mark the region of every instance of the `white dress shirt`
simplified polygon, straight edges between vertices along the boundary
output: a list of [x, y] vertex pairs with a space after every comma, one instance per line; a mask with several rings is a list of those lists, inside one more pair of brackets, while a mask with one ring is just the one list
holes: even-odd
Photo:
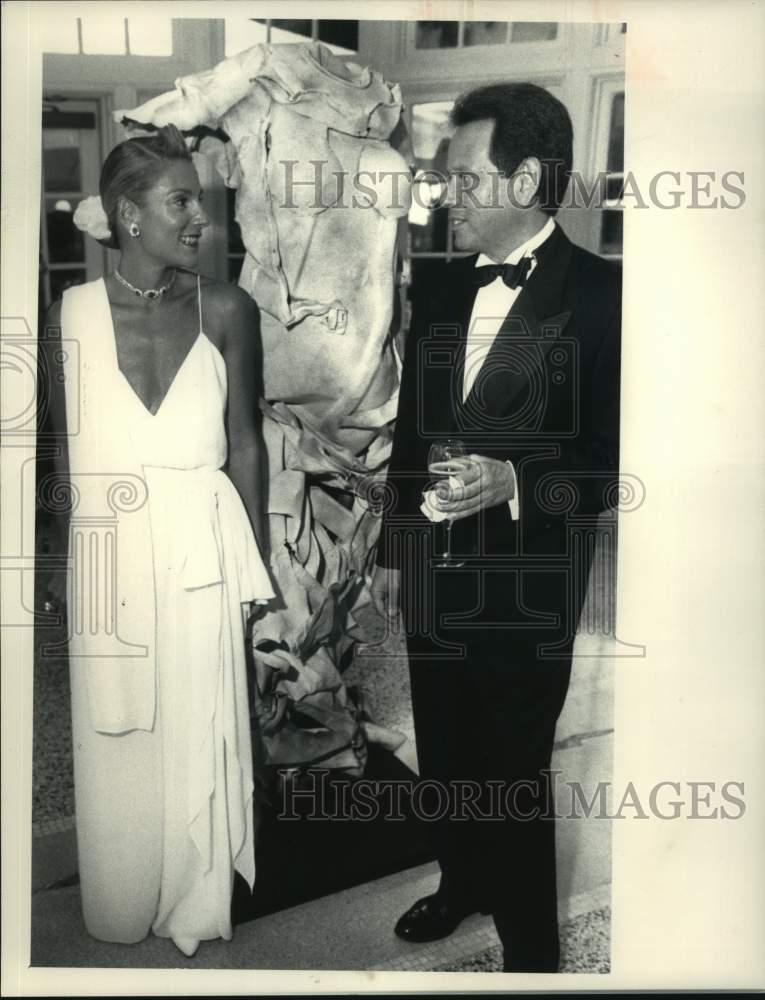
[[[510, 289], [499, 276], [492, 282], [478, 290], [471, 315], [466, 345], [463, 390], [463, 401], [466, 399], [504, 321], [523, 288]], [[532, 253], [554, 232], [555, 224], [551, 216], [539, 231], [509, 254], [503, 263], [516, 264], [525, 256], [531, 255], [532, 260], [527, 279], [536, 267], [536, 259]], [[519, 502], [515, 472], [512, 462], [508, 462], [513, 475], [515, 490], [513, 499], [509, 501], [511, 515], [514, 520], [519, 518]], [[497, 263], [484, 254], [480, 254], [476, 262], [476, 267]]]

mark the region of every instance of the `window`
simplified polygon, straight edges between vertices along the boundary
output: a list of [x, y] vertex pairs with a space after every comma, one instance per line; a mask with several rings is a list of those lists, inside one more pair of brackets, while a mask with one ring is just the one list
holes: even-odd
[[512, 24], [511, 39], [511, 43], [542, 42], [552, 41], [557, 38], [558, 30], [558, 24], [554, 22], [515, 22]]
[[618, 22], [610, 23], [603, 22], [596, 26], [595, 44], [600, 46], [607, 45], [619, 45], [623, 46], [624, 40], [621, 36], [627, 33], [627, 24]]
[[458, 47], [458, 40], [459, 26], [458, 22], [440, 21], [418, 21], [416, 31], [416, 48], [421, 49], [433, 49]]
[[74, 17], [63, 4], [47, 13], [43, 22], [43, 52], [56, 54], [165, 56], [173, 55], [172, 22], [171, 18], [157, 13], [133, 15], [129, 17], [118, 17], [106, 10], [94, 10], [82, 17]]
[[412, 204], [410, 211], [406, 252], [407, 257], [445, 257], [451, 252], [451, 231], [448, 208], [439, 207], [443, 191], [437, 180], [445, 175], [448, 143], [448, 116], [453, 105], [453, 101], [440, 101], [413, 105], [411, 116], [411, 138], [416, 167]]
[[449, 139], [448, 120], [453, 100], [418, 103], [411, 108], [409, 126], [416, 173], [413, 182], [412, 201], [402, 254], [404, 261], [404, 272], [409, 289], [409, 297], [405, 304], [403, 319], [404, 326], [408, 328], [412, 310], [419, 289], [428, 287], [429, 273], [443, 261], [451, 259], [453, 254], [452, 231], [449, 220], [450, 212], [443, 204], [443, 179], [446, 174], [446, 160]]
[[355, 54], [358, 49], [358, 21], [344, 20], [249, 19], [225, 18], [225, 54], [227, 58], [256, 44], [277, 44], [304, 43], [319, 40], [331, 50], [340, 55]]
[[103, 250], [96, 242], [88, 238], [73, 225], [73, 214], [80, 200], [97, 191], [99, 169], [98, 106], [95, 101], [70, 101], [57, 97], [46, 99], [43, 112], [43, 128], [40, 261], [41, 273], [41, 297], [46, 308], [59, 297], [68, 286], [82, 283], [98, 274], [103, 263]]
[[433, 49], [458, 48], [487, 45], [548, 42], [556, 40], [558, 36], [558, 24], [554, 22], [459, 21], [417, 21], [415, 31], [415, 49]]
[[504, 44], [507, 40], [508, 23], [501, 21], [491, 21], [481, 22], [467, 22], [464, 27], [464, 45], [469, 46], [489, 44]]
[[605, 189], [606, 195], [603, 206], [600, 235], [600, 253], [606, 256], [621, 256], [623, 243], [623, 212], [621, 200], [624, 178], [624, 121], [625, 99], [624, 91], [616, 91], [611, 98], [607, 144]]
[[126, 18], [126, 54], [145, 56], [168, 56], [173, 54], [172, 20], [168, 17], [153, 13], [149, 15], [134, 15]]

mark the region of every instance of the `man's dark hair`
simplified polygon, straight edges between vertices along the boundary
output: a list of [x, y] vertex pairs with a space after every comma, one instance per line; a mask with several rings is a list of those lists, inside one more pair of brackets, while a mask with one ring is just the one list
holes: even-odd
[[450, 116], [452, 125], [461, 126], [475, 121], [492, 120], [494, 125], [490, 149], [491, 160], [505, 176], [510, 176], [526, 157], [535, 157], [541, 162], [542, 174], [537, 194], [539, 205], [548, 215], [555, 215], [562, 201], [572, 168], [573, 152], [573, 131], [570, 117], [564, 105], [544, 88], [528, 83], [505, 83], [485, 86], [462, 95], [456, 102]]

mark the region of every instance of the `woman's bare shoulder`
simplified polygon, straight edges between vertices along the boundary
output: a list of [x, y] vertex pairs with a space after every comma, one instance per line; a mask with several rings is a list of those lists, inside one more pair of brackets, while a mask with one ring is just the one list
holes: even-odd
[[256, 303], [245, 291], [237, 286], [214, 280], [202, 278], [201, 287], [203, 318], [205, 331], [213, 340], [219, 346], [243, 336], [247, 336], [259, 330], [259, 311]]
[[258, 309], [255, 301], [241, 288], [236, 285], [208, 278], [201, 276], [201, 292], [205, 306], [209, 303], [211, 307], [229, 312], [239, 310], [246, 310]]

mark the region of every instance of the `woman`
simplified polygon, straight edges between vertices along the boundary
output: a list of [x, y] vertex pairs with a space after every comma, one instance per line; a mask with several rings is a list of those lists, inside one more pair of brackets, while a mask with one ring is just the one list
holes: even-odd
[[48, 315], [48, 328], [61, 328], [66, 393], [51, 400], [54, 422], [67, 435], [64, 462], [72, 487], [68, 605], [78, 848], [83, 911], [88, 932], [101, 940], [129, 943], [140, 941], [151, 929], [191, 956], [201, 940], [231, 937], [230, 904], [235, 869], [253, 885], [252, 768], [242, 614], [248, 602], [265, 603], [274, 596], [261, 553], [265, 554], [262, 443], [257, 423], [259, 316], [255, 303], [239, 288], [203, 279], [196, 272], [201, 232], [208, 224], [198, 177], [181, 133], [167, 127], [154, 135], [121, 142], [106, 158], [100, 181], [101, 202], [90, 198], [74, 216], [79, 227], [121, 252], [118, 267], [104, 278], [68, 290]]

